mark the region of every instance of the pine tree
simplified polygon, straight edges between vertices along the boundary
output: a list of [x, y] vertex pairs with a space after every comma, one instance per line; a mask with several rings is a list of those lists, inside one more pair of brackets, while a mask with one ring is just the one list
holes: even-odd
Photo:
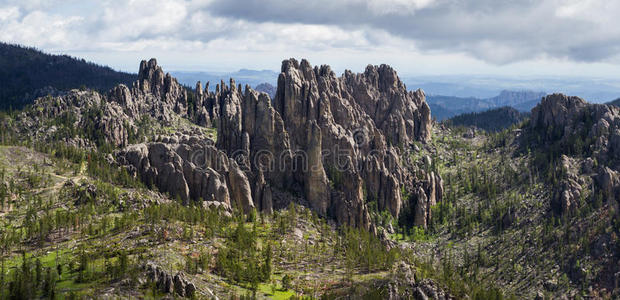
[[58, 278], [58, 275], [54, 269], [55, 268], [48, 268], [47, 270], [43, 291], [45, 296], [49, 299], [55, 299], [56, 297], [56, 286]]
[[286, 290], [290, 289], [291, 285], [291, 278], [287, 273], [282, 279], [282, 287], [285, 291]]
[[270, 279], [272, 271], [272, 248], [271, 243], [267, 243], [267, 247], [265, 248], [264, 253], [263, 255], [265, 260], [264, 263], [262, 273], [262, 277], [263, 281], [267, 281]]
[[129, 259], [127, 254], [126, 251], [121, 251], [119, 258], [119, 268], [118, 266], [119, 272], [118, 277], [120, 277], [124, 276], [127, 272], [129, 263]]
[[63, 279], [62, 278], [63, 267], [62, 264], [57, 262], [56, 268], [59, 279]]
[[5, 262], [4, 257], [1, 258], [0, 277], [0, 298], [4, 299], [5, 297]]
[[78, 282], [88, 282], [90, 279], [90, 263], [89, 258], [83, 249], [79, 257], [79, 265]]
[[35, 286], [37, 286], [38, 287], [43, 279], [43, 267], [41, 262], [39, 258], [38, 257], [35, 261]]

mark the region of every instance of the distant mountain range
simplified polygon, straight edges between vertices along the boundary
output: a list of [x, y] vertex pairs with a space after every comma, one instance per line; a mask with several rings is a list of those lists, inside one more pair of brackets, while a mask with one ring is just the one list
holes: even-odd
[[435, 95], [427, 95], [427, 101], [431, 109], [431, 112], [434, 118], [440, 121], [462, 114], [474, 112], [480, 112], [496, 108], [504, 107], [508, 106], [522, 112], [528, 112], [547, 94], [543, 92], [523, 91], [509, 91], [505, 90], [496, 96], [488, 98], [462, 97]]
[[[610, 81], [566, 78], [533, 80], [497, 77], [459, 76], [445, 76], [403, 77], [408, 89], [422, 88], [426, 93], [433, 117], [440, 121], [445, 120], [460, 114], [483, 111], [506, 106], [510, 106], [521, 112], [527, 112], [538, 103], [545, 93], [528, 91], [539, 87], [548, 90], [566, 92], [570, 94], [583, 96], [592, 102], [599, 103], [614, 99], [620, 88]], [[84, 87], [103, 92], [120, 83], [129, 84], [137, 79], [136, 74], [119, 72], [110, 68], [65, 55], [53, 55], [44, 53], [35, 49], [11, 44], [0, 43], [0, 109], [19, 108], [32, 102], [35, 98], [49, 94], [54, 95], [70, 89]], [[234, 78], [237, 84], [249, 85], [259, 91], [266, 92], [273, 98], [279, 72], [272, 70], [260, 70], [242, 69], [235, 72], [200, 72], [174, 71], [170, 72], [181, 84], [193, 88], [197, 81], [210, 82], [211, 91], [222, 80], [228, 84], [230, 78]], [[497, 95], [500, 88], [506, 88]]]
[[[527, 100], [539, 93], [531, 92], [518, 92], [504, 91], [498, 96], [487, 99], [465, 98], [438, 96], [436, 100], [443, 104], [431, 104], [431, 113], [435, 116], [446, 116], [454, 113], [454, 111], [446, 108], [442, 105], [452, 105], [460, 109], [469, 105], [473, 108], [479, 108], [492, 103], [500, 104], [505, 102], [506, 106], [477, 112], [463, 113], [444, 119], [445, 124], [452, 126], [473, 126], [488, 131], [494, 132], [502, 130], [520, 122], [529, 117], [531, 108], [539, 103], [541, 99], [537, 98], [533, 100]], [[620, 107], [620, 98], [604, 103]], [[429, 98], [435, 98], [433, 95]]]
[[267, 93], [273, 100], [275, 97], [277, 88], [274, 86], [268, 83], [261, 83], [255, 87], [256, 92], [257, 91]]
[[432, 75], [400, 76], [408, 88], [414, 90], [420, 88], [424, 90], [427, 95], [439, 95], [461, 97], [473, 97], [482, 99], [494, 97], [499, 94], [501, 90], [516, 91], [528, 90], [533, 91], [545, 91], [549, 93], [562, 93], [568, 95], [577, 95], [592, 103], [604, 103], [618, 98], [618, 92], [620, 88], [620, 82], [617, 78], [601, 77], [588, 77], [565, 75], [518, 76], [494, 75], [481, 75], [464, 74], [460, 75]]
[[0, 109], [18, 109], [30, 103], [37, 97], [77, 88], [84, 87], [99, 91], [106, 91], [121, 83], [130, 84], [137, 79], [137, 75], [116, 71], [110, 68], [65, 55], [53, 55], [44, 53], [36, 49], [15, 45], [0, 42]]

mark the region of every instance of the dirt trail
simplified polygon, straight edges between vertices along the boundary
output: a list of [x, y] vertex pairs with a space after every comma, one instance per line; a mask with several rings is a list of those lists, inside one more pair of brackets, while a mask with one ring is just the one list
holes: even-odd
[[72, 180], [77, 183], [81, 181], [82, 180], [88, 178], [84, 175], [80, 175], [74, 176], [69, 177], [61, 175], [53, 174], [54, 177], [61, 179], [57, 182], [54, 185], [37, 189], [33, 190], [33, 193], [38, 194], [50, 190], [60, 190], [65, 183], [69, 180]]

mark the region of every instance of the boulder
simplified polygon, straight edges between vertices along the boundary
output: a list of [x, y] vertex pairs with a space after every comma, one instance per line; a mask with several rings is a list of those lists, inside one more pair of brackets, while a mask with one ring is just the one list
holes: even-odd
[[415, 199], [414, 206], [414, 220], [413, 225], [421, 227], [426, 228], [427, 224], [430, 219], [430, 204], [426, 193], [421, 186], [414, 193], [412, 198]]
[[229, 160], [225, 153], [216, 149], [210, 142], [181, 134], [170, 137], [160, 137], [158, 142], [132, 145], [115, 153], [116, 161], [121, 165], [125, 166], [137, 176], [141, 177], [144, 182], [151, 183], [157, 186], [160, 191], [166, 192], [185, 201], [203, 201], [224, 203], [228, 208], [233, 203], [248, 213], [254, 206], [249, 181], [245, 174], [238, 166], [234, 160]]
[[148, 280], [155, 283], [159, 290], [168, 294], [175, 294], [181, 297], [185, 297], [192, 298], [195, 294], [197, 290], [196, 286], [186, 278], [185, 274], [179, 272], [173, 276], [159, 266], [158, 266], [151, 262], [147, 262], [143, 267], [145, 271]]
[[231, 165], [228, 174], [229, 189], [230, 187], [232, 201], [241, 208], [242, 208], [245, 213], [249, 213], [255, 207], [252, 199], [251, 190], [248, 179], [245, 174], [237, 165], [234, 160], [230, 160]]
[[582, 188], [580, 181], [582, 180], [574, 173], [573, 161], [563, 154], [560, 163], [557, 168], [556, 173], [561, 175], [560, 182], [555, 189], [551, 201], [551, 208], [557, 213], [566, 213], [579, 207], [579, 201], [581, 196]]
[[596, 178], [598, 185], [600, 191], [601, 191], [603, 198], [611, 200], [615, 200], [616, 196], [616, 191], [618, 188], [619, 183], [619, 179], [618, 172], [612, 170], [608, 167], [601, 167]]

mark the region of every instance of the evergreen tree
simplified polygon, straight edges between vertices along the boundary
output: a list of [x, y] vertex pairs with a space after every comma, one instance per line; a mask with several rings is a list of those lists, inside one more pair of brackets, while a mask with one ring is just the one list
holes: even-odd
[[39, 258], [38, 257], [35, 261], [35, 285], [37, 288], [40, 284], [43, 278], [43, 267], [41, 262]]
[[119, 277], [119, 278], [123, 276], [127, 273], [129, 264], [129, 258], [126, 251], [121, 251], [118, 261], [118, 273], [117, 277]]
[[262, 280], [265, 281], [269, 281], [272, 271], [272, 248], [271, 243], [267, 243], [267, 245], [263, 252], [264, 262], [262, 272]]
[[46, 276], [43, 289], [44, 295], [45, 296], [49, 299], [55, 299], [56, 297], [56, 286], [58, 279], [58, 275], [55, 269], [53, 268], [47, 268]]

